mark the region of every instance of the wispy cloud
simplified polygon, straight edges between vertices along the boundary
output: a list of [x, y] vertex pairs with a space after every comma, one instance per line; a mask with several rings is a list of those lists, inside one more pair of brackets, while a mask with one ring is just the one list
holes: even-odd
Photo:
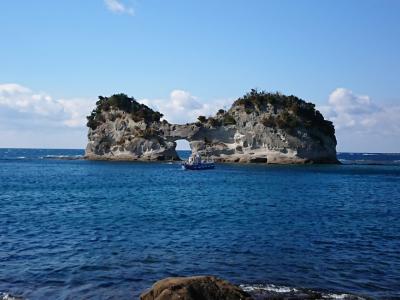
[[111, 12], [121, 14], [127, 14], [133, 16], [135, 12], [133, 8], [134, 7], [128, 6], [120, 1], [121, 0], [104, 0], [104, 2], [106, 6]]

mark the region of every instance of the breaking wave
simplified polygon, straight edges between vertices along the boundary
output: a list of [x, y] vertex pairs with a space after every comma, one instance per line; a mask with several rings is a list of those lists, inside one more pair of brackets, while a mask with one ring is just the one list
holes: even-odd
[[245, 284], [241, 284], [240, 288], [247, 292], [256, 300], [265, 300], [272, 299], [277, 300], [282, 299], [315, 299], [338, 300], [366, 300], [366, 298], [351, 294], [347, 293], [344, 293], [320, 291], [302, 288], [297, 288], [279, 285], [271, 284], [255, 284], [251, 285]]
[[48, 155], [40, 157], [40, 159], [61, 159], [72, 160], [83, 159], [83, 155]]
[[12, 295], [8, 293], [4, 293], [0, 292], [0, 300], [23, 300], [23, 298], [21, 297]]
[[358, 165], [400, 165], [400, 153], [350, 153], [338, 152], [337, 156], [339, 161], [343, 164]]

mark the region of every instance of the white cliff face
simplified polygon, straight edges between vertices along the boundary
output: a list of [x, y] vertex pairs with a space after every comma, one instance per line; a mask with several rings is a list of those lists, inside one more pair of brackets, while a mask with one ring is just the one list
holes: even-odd
[[[277, 108], [272, 105], [264, 105], [250, 109], [236, 102], [229, 111], [219, 113], [214, 117], [200, 122], [183, 125], [170, 124], [165, 121], [146, 122], [142, 120], [134, 121], [132, 115], [118, 109], [113, 109], [101, 112], [101, 123], [95, 128], [90, 128], [88, 136], [89, 141], [86, 150], [86, 158], [91, 159], [132, 160], [180, 160], [175, 150], [177, 139], [185, 139], [189, 141], [192, 151], [221, 162], [297, 163], [305, 163], [309, 162], [322, 163], [337, 163], [336, 154], [336, 140], [334, 135], [316, 126], [310, 120], [298, 117], [293, 113], [285, 108]], [[284, 113], [287, 120], [297, 120], [288, 127], [280, 118]], [[320, 123], [326, 127], [324, 123]]]
[[106, 112], [101, 112], [104, 121], [94, 129], [89, 128], [88, 138], [89, 140], [86, 150], [86, 156], [88, 159], [111, 160], [180, 160], [175, 151], [176, 143], [172, 141], [168, 141], [163, 138], [160, 129], [163, 123], [157, 122], [149, 124], [143, 121], [134, 121], [130, 115], [120, 110], [113, 110]]
[[336, 162], [336, 139], [327, 135], [315, 128], [306, 128], [301, 126], [301, 124], [292, 130], [285, 129], [274, 126], [265, 126], [262, 121], [266, 118], [273, 116], [279, 115], [280, 112], [274, 113], [270, 111], [261, 111], [248, 113], [241, 107], [235, 106], [227, 112], [232, 115], [236, 121], [235, 125], [222, 126], [213, 128], [206, 125], [204, 129], [197, 135], [208, 139], [209, 143], [204, 144], [196, 143], [197, 147], [192, 147], [204, 155], [210, 155], [215, 159], [220, 161], [235, 162], [256, 162], [279, 163]]

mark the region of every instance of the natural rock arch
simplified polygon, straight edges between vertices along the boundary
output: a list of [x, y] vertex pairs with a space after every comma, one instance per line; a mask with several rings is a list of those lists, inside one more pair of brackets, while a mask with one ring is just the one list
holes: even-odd
[[236, 101], [228, 111], [221, 110], [213, 117], [208, 118], [200, 117], [198, 122], [186, 124], [171, 124], [165, 120], [161, 121], [162, 114], [151, 109], [122, 94], [106, 97], [101, 97], [97, 103], [97, 107], [88, 118], [89, 131], [88, 136], [89, 140], [86, 150], [86, 158], [91, 159], [134, 160], [179, 160], [176, 150], [176, 141], [182, 139], [189, 141], [192, 152], [211, 157], [217, 161], [228, 162], [304, 163], [308, 162], [329, 163], [337, 163], [336, 154], [336, 140], [332, 123], [325, 120], [321, 114], [315, 110], [314, 105], [306, 102], [294, 96], [287, 96], [256, 91], [252, 91]]

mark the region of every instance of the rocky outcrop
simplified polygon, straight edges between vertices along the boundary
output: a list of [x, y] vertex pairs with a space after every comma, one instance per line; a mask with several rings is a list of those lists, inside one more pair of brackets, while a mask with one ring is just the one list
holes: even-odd
[[171, 124], [165, 120], [161, 120], [162, 115], [139, 103], [123, 94], [115, 95], [108, 97], [100, 97], [96, 108], [88, 118], [89, 131], [88, 136], [89, 141], [86, 150], [86, 159], [132, 160], [180, 160], [175, 149], [177, 140], [184, 139], [189, 141], [192, 152], [210, 157], [219, 162], [294, 163], [337, 163], [336, 154], [336, 140], [333, 124], [322, 117], [313, 104], [304, 101], [294, 96], [285, 96], [277, 93], [273, 94], [253, 90], [235, 101], [230, 109], [226, 111], [220, 109], [214, 117], [199, 116], [198, 122], [183, 125]]
[[304, 288], [296, 288], [271, 284], [241, 285], [238, 287], [228, 282], [212, 276], [194, 276], [192, 277], [181, 277], [167, 278], [157, 282], [147, 291], [140, 295], [140, 300], [234, 300], [286, 300], [290, 299], [295, 300], [312, 300], [317, 299], [334, 300], [338, 299], [349, 300], [367, 300], [367, 298], [356, 295], [343, 292], [333, 291], [320, 291]]
[[140, 300], [213, 300], [217, 299], [222, 300], [248, 300], [252, 299], [249, 294], [248, 294], [236, 286], [231, 284], [228, 282], [212, 276], [195, 276], [193, 277], [183, 277], [167, 278], [159, 281], [154, 284], [151, 289], [140, 296]]

